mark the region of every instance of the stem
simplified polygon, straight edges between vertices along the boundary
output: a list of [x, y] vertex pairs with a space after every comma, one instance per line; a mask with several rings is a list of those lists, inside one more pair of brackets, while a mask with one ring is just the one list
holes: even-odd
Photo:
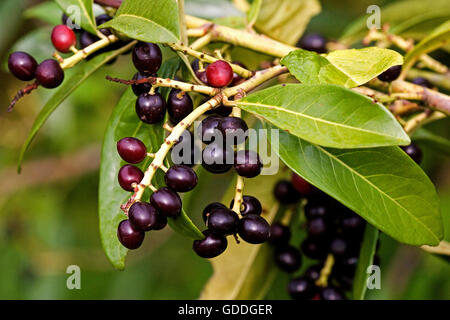
[[410, 69], [407, 75], [407, 79], [411, 80], [417, 77], [422, 77], [426, 79], [436, 86], [450, 91], [450, 74], [440, 74], [432, 72], [420, 70], [418, 69]]
[[201, 37], [195, 41], [190, 45], [190, 48], [197, 51], [206, 46], [210, 43], [211, 39], [211, 35], [209, 33]]
[[184, 4], [184, 0], [177, 0], [178, 6], [179, 17], [180, 31], [181, 44], [188, 44], [188, 37], [187, 32], [185, 15]]
[[37, 89], [39, 85], [37, 81], [36, 81], [33, 83], [28, 85], [23, 89], [19, 90], [16, 95], [12, 100], [7, 110], [9, 112], [11, 112], [14, 108], [15, 104], [24, 96], [31, 93], [33, 90]]
[[434, 112], [428, 109], [421, 113], [413, 117], [405, 123], [404, 128], [405, 132], [409, 134], [411, 136], [414, 131], [421, 126], [427, 123], [447, 117], [446, 116], [446, 115], [440, 112], [436, 111]]
[[328, 280], [330, 273], [331, 275], [332, 270], [335, 260], [332, 254], [329, 254], [322, 269], [320, 273], [320, 278], [316, 281], [316, 285], [318, 286], [325, 287], [328, 285]]
[[[240, 209], [243, 202], [243, 194], [244, 186], [245, 182], [243, 177], [239, 175], [237, 175], [236, 185], [235, 189], [234, 202], [232, 210], [236, 212], [239, 216], [240, 214]], [[232, 116], [241, 118], [241, 111], [238, 107], [234, 107], [232, 112]], [[242, 150], [244, 148], [244, 144], [241, 144], [237, 149], [236, 151]]]
[[444, 240], [442, 240], [439, 244], [438, 246], [431, 246], [425, 245], [421, 246], [421, 250], [422, 249], [430, 253], [431, 253], [450, 256], [450, 243]]

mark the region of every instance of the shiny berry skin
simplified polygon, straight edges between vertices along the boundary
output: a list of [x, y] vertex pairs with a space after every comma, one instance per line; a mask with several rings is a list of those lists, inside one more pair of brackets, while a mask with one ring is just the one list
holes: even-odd
[[284, 204], [290, 204], [295, 203], [299, 201], [301, 196], [289, 181], [286, 180], [282, 180], [276, 183], [274, 190], [274, 195], [277, 200], [281, 203]]
[[195, 157], [196, 153], [200, 153], [198, 146], [196, 146], [193, 135], [189, 130], [185, 130], [180, 137], [178, 141], [177, 141], [172, 149], [171, 153], [172, 163], [179, 165], [185, 165], [191, 167], [195, 166]]
[[308, 300], [313, 298], [315, 294], [315, 290], [314, 283], [312, 282], [308, 279], [304, 277], [300, 277], [291, 280], [288, 285], [288, 292], [291, 297], [296, 300]]
[[343, 239], [341, 238], [336, 238], [332, 240], [330, 244], [330, 252], [336, 257], [340, 257], [345, 255], [348, 253], [349, 247], [348, 243]]
[[421, 149], [416, 144], [412, 143], [410, 145], [406, 146], [401, 146], [401, 148], [404, 152], [410, 156], [412, 160], [413, 160], [418, 164], [420, 164], [422, 162], [423, 156]]
[[271, 228], [269, 242], [274, 245], [279, 246], [287, 245], [289, 242], [291, 236], [291, 232], [289, 227], [279, 222], [276, 222], [271, 225]]
[[292, 175], [291, 182], [293, 186], [301, 195], [306, 195], [304, 196], [311, 194], [312, 190], [312, 188], [310, 184], [308, 182], [298, 175], [294, 173]]
[[261, 172], [263, 165], [257, 152], [249, 150], [241, 150], [237, 152], [236, 151], [234, 167], [236, 171], [240, 176], [248, 178], [253, 178], [259, 175]]
[[139, 119], [145, 123], [150, 124], [154, 124], [160, 122], [164, 119], [166, 111], [166, 104], [163, 98], [159, 93], [152, 94], [154, 95], [148, 94], [143, 94], [139, 96], [136, 102], [135, 109]]
[[183, 92], [180, 90], [172, 90], [169, 95], [167, 102], [167, 108], [171, 122], [174, 124], [177, 124], [188, 115], [193, 111], [193, 102], [191, 98], [187, 92]]
[[425, 78], [421, 77], [418, 77], [411, 80], [412, 83], [429, 89], [433, 88], [433, 86], [430, 81]]
[[402, 66], [401, 65], [397, 65], [391, 67], [382, 73], [378, 76], [378, 79], [385, 82], [390, 82], [395, 80], [396, 79], [397, 79], [401, 72], [402, 68]]
[[138, 139], [131, 137], [125, 137], [117, 142], [117, 148], [118, 152], [122, 159], [129, 163], [136, 164], [142, 162], [146, 158], [147, 154], [147, 149], [143, 142]]
[[302, 260], [300, 253], [297, 249], [291, 246], [283, 246], [276, 249], [275, 254], [275, 261], [278, 267], [284, 271], [288, 273], [294, 272], [300, 268]]
[[219, 122], [218, 128], [222, 134], [227, 145], [231, 144], [237, 145], [243, 143], [247, 138], [248, 132], [247, 134], [248, 128], [246, 122], [242, 119], [238, 117], [225, 117]]
[[99, 38], [86, 31], [83, 31], [80, 36], [80, 38], [79, 40], [81, 48], [83, 49], [89, 46], [95, 42], [99, 40]]
[[314, 239], [310, 237], [307, 237], [301, 244], [301, 250], [304, 255], [312, 259], [316, 259], [321, 260], [327, 257], [329, 247], [328, 243], [320, 240], [321, 239]]
[[213, 113], [214, 113], [220, 116], [225, 117], [229, 116], [232, 112], [232, 107], [228, 106], [220, 105], [213, 109]]
[[220, 208], [220, 207], [212, 210], [209, 215], [207, 219], [206, 224], [209, 230], [214, 234], [227, 235], [235, 234], [237, 229], [237, 225], [239, 221], [238, 215], [233, 211], [227, 208]]
[[182, 203], [180, 198], [178, 194], [174, 191], [166, 187], [163, 187], [154, 192], [151, 196], [150, 199], [151, 204], [156, 208], [158, 212], [168, 217], [176, 217], [180, 215], [182, 207]]
[[167, 223], [167, 217], [161, 214], [158, 214], [157, 217], [156, 223], [152, 226], [152, 230], [155, 231], [161, 230], [166, 227]]
[[200, 137], [203, 143], [208, 144], [209, 144], [214, 141], [216, 141], [217, 138], [221, 137], [221, 133], [218, 128], [219, 124], [222, 120], [223, 118], [215, 116], [209, 116], [202, 120], [201, 125], [201, 130], [199, 130]]
[[[240, 214], [243, 216], [250, 214], [252, 214], [261, 215], [262, 211], [262, 206], [259, 200], [256, 198], [252, 196], [244, 195], [240, 210]], [[231, 209], [234, 205], [234, 199], [230, 202], [230, 207]]]
[[8, 61], [8, 67], [10, 72], [17, 78], [23, 81], [29, 81], [34, 79], [36, 70], [38, 66], [37, 62], [32, 56], [24, 52], [18, 51], [10, 54]]
[[54, 47], [59, 51], [63, 53], [67, 53], [70, 52], [71, 47], [76, 45], [76, 43], [77, 39], [75, 34], [74, 31], [65, 25], [58, 25], [53, 28], [51, 36], [51, 40], [53, 44]]
[[202, 154], [202, 165], [207, 171], [218, 174], [220, 173], [224, 173], [230, 170], [233, 164], [233, 159], [234, 157], [232, 148], [225, 148], [219, 144], [211, 144], [206, 146]]
[[211, 64], [206, 68], [206, 75], [209, 85], [218, 88], [226, 87], [232, 82], [233, 78], [233, 70], [228, 62], [222, 60], [218, 60]]
[[320, 293], [320, 299], [323, 300], [344, 300], [346, 299], [344, 294], [338, 289], [334, 287], [329, 286], [324, 288], [323, 288]]
[[[203, 71], [199, 71], [199, 61], [200, 60], [196, 59], [192, 62], [191, 66], [194, 71], [195, 74], [199, 80], [205, 84], [208, 84], [208, 80], [206, 76], [206, 70], [204, 69]], [[207, 66], [207, 64], [203, 64], [205, 69]]]
[[161, 65], [162, 61], [162, 54], [160, 49], [158, 45], [152, 43], [140, 42], [134, 47], [132, 54], [132, 58], [134, 65], [138, 71], [142, 73], [153, 74], [157, 72]]
[[125, 165], [119, 170], [118, 179], [119, 183], [122, 188], [127, 191], [134, 191], [133, 186], [134, 183], [139, 184], [143, 178], [144, 177], [144, 173], [138, 168], [132, 165]]
[[250, 214], [243, 217], [239, 220], [238, 227], [238, 233], [241, 238], [245, 241], [249, 243], [256, 244], [263, 243], [269, 239], [270, 235], [270, 226], [265, 219], [258, 215]]
[[320, 275], [322, 267], [321, 265], [311, 265], [304, 273], [304, 277], [308, 279], [313, 282], [317, 281], [320, 277]]
[[326, 44], [327, 42], [325, 38], [319, 34], [315, 33], [311, 33], [306, 35], [301, 39], [297, 45], [301, 48], [305, 50], [313, 51], [319, 53], [325, 53], [326, 51]]
[[329, 226], [327, 222], [324, 218], [319, 217], [308, 220], [307, 227], [308, 235], [316, 237], [319, 237], [326, 236], [329, 231]]
[[152, 230], [154, 226], [158, 224], [158, 218], [159, 214], [155, 208], [151, 204], [144, 202], [135, 202], [130, 208], [128, 214], [129, 219], [134, 228], [139, 231], [147, 231]]
[[197, 175], [194, 170], [187, 166], [183, 165], [175, 165], [168, 169], [165, 175], [165, 182], [168, 187], [177, 192], [187, 192], [195, 188], [198, 182]]
[[342, 218], [339, 224], [342, 230], [345, 234], [359, 234], [363, 232], [364, 230], [365, 224], [366, 224], [364, 219], [362, 219], [359, 215], [355, 214], [351, 214]]
[[304, 208], [305, 218], [310, 219], [321, 217], [323, 218], [327, 217], [328, 209], [325, 205], [312, 201], [308, 201]]
[[[150, 83], [143, 83], [141, 84], [134, 84], [131, 86], [133, 91], [136, 96], [140, 96], [142, 94], [150, 93], [151, 87]], [[156, 74], [150, 75], [142, 74], [139, 72], [138, 72], [133, 76], [133, 80], [139, 80], [147, 78], [150, 76], [156, 77], [157, 76]]]
[[57, 61], [52, 59], [47, 59], [39, 64], [36, 70], [36, 79], [40, 85], [46, 88], [55, 88], [59, 86], [63, 82], [64, 78], [64, 72]]
[[[99, 26], [111, 20], [112, 19], [109, 15], [105, 14], [101, 14], [95, 18], [96, 20], [96, 25]], [[112, 32], [108, 29], [103, 28], [99, 30], [99, 31], [106, 36], [108, 36], [112, 34]]]
[[202, 214], [203, 220], [206, 224], [207, 219], [213, 210], [219, 208], [225, 208], [226, 210], [226, 206], [221, 203], [217, 202], [213, 202], [213, 203], [208, 204], [204, 209]]
[[205, 238], [201, 240], [195, 240], [193, 243], [193, 249], [199, 257], [208, 258], [213, 258], [219, 255], [225, 251], [227, 247], [227, 240], [225, 236], [214, 234], [207, 230], [202, 233], [205, 235]]
[[145, 232], [137, 231], [133, 226], [129, 220], [124, 220], [119, 223], [117, 234], [119, 240], [123, 246], [129, 249], [136, 249], [140, 247], [145, 237]]

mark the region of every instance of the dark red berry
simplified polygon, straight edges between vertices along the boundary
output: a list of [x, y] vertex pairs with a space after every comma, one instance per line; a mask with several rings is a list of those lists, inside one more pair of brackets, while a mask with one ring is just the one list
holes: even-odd
[[281, 246], [276, 249], [275, 254], [275, 261], [279, 268], [286, 272], [290, 273], [294, 272], [300, 268], [302, 261], [300, 253], [297, 249], [291, 246]]
[[202, 233], [205, 235], [205, 238], [201, 240], [195, 240], [193, 243], [193, 249], [199, 257], [208, 258], [213, 258], [219, 255], [225, 251], [227, 247], [227, 240], [225, 236], [211, 233], [211, 232], [207, 230]]
[[218, 141], [221, 140], [222, 135], [218, 128], [219, 124], [222, 120], [223, 118], [215, 116], [209, 116], [202, 120], [201, 125], [201, 130], [199, 130], [200, 137], [203, 143], [208, 144], [209, 144], [214, 141]]
[[291, 297], [296, 300], [308, 300], [313, 298], [315, 294], [315, 287], [313, 282], [308, 279], [304, 277], [300, 277], [291, 280], [288, 285], [288, 292]]
[[319, 34], [315, 33], [311, 33], [306, 35], [301, 39], [297, 45], [301, 48], [306, 50], [313, 51], [319, 53], [325, 53], [326, 51], [326, 45], [327, 41], [324, 37]]
[[17, 51], [9, 55], [8, 62], [8, 67], [10, 72], [17, 78], [23, 81], [29, 81], [34, 79], [36, 70], [38, 65], [35, 59], [30, 55], [24, 52]]
[[153, 230], [154, 226], [158, 225], [159, 215], [160, 215], [155, 208], [151, 204], [144, 202], [135, 202], [130, 208], [128, 214], [129, 220], [136, 230], [141, 231], [146, 231]]
[[291, 236], [291, 232], [289, 227], [284, 225], [280, 222], [276, 222], [271, 225], [271, 226], [269, 242], [274, 245], [281, 246], [287, 245], [289, 242]]
[[206, 224], [207, 220], [207, 219], [213, 210], [219, 208], [226, 208], [226, 206], [221, 203], [217, 202], [213, 202], [213, 203], [208, 204], [204, 209], [202, 214], [203, 220]]
[[206, 76], [206, 72], [205, 68], [207, 67], [207, 64], [204, 64], [204, 68], [201, 72], [199, 66], [199, 61], [200, 60], [196, 59], [192, 62], [191, 66], [195, 73], [195, 74], [199, 80], [205, 84], [208, 84], [208, 80]]
[[226, 145], [230, 145], [232, 144], [237, 145], [242, 143], [246, 140], [248, 133], [248, 127], [245, 121], [238, 117], [225, 117], [219, 122], [218, 128], [224, 137], [224, 141], [226, 141]]
[[263, 165], [259, 157], [258, 153], [248, 150], [241, 150], [236, 153], [234, 167], [238, 175], [248, 178], [253, 178], [259, 175], [261, 172]]
[[219, 144], [214, 143], [205, 147], [202, 154], [202, 165], [207, 171], [218, 174], [220, 173], [224, 173], [230, 170], [233, 164], [234, 158], [233, 150], [230, 148], [224, 147]]
[[117, 142], [117, 149], [119, 154], [124, 161], [135, 164], [142, 162], [146, 158], [147, 154], [147, 149], [143, 142], [138, 139], [131, 137], [123, 138]]
[[285, 180], [282, 180], [276, 183], [274, 190], [274, 195], [275, 197], [280, 203], [285, 204], [290, 204], [295, 203], [299, 201], [301, 196], [289, 181]]
[[320, 203], [318, 203], [314, 201], [308, 201], [304, 208], [305, 217], [308, 219], [318, 218], [319, 217], [323, 218], [327, 217], [328, 207]]
[[[243, 201], [241, 205], [240, 212], [242, 216], [244, 216], [249, 214], [253, 214], [260, 215], [262, 212], [262, 206], [259, 200], [256, 198], [252, 196], [244, 195], [243, 197]], [[230, 202], [230, 207], [231, 209], [234, 205], [234, 199]]]
[[233, 211], [227, 208], [218, 207], [212, 210], [207, 218], [206, 224], [209, 230], [214, 234], [227, 235], [235, 234], [236, 232], [237, 226], [239, 219], [238, 215]]
[[317, 237], [326, 236], [330, 229], [329, 225], [325, 219], [321, 217], [317, 217], [315, 218], [309, 219], [307, 223], [307, 227], [308, 235], [315, 237]]
[[313, 265], [308, 268], [304, 273], [304, 277], [308, 279], [313, 282], [317, 281], [320, 277], [322, 266], [319, 264], [315, 265]]
[[193, 111], [193, 102], [189, 94], [180, 90], [175, 90], [175, 89], [170, 92], [167, 103], [167, 107], [170, 119], [173, 124], [177, 124], [187, 116]]
[[406, 146], [401, 146], [401, 149], [407, 154], [418, 164], [419, 164], [422, 162], [423, 156], [421, 149], [416, 144], [412, 143], [410, 145]]
[[127, 191], [134, 191], [133, 184], [139, 184], [143, 178], [144, 177], [144, 173], [138, 168], [132, 165], [125, 165], [119, 170], [118, 179], [119, 183], [122, 188]]
[[301, 250], [304, 255], [312, 259], [318, 259], [320, 260], [325, 259], [328, 253], [329, 246], [327, 242], [320, 239], [314, 239], [310, 237], [307, 237], [301, 244]]
[[197, 184], [198, 180], [197, 175], [194, 170], [187, 166], [183, 165], [174, 165], [166, 172], [165, 177], [165, 182], [168, 187], [177, 192], [186, 192], [192, 190]]
[[415, 84], [429, 89], [433, 88], [433, 86], [430, 81], [425, 78], [421, 77], [418, 77], [411, 80], [411, 82]]
[[169, 217], [176, 217], [180, 215], [182, 207], [182, 203], [180, 198], [178, 194], [174, 191], [166, 187], [163, 187], [154, 192], [151, 196], [150, 199], [151, 204], [156, 208], [158, 212]]
[[141, 94], [138, 98], [136, 102], [135, 109], [138, 116], [140, 120], [148, 124], [153, 124], [163, 121], [166, 111], [166, 104], [163, 98], [158, 92], [154, 94]]
[[334, 287], [329, 286], [322, 289], [320, 293], [320, 299], [323, 300], [344, 300], [346, 299], [344, 294], [338, 289]]
[[257, 244], [267, 241], [270, 236], [270, 226], [265, 219], [258, 215], [250, 214], [243, 217], [239, 220], [238, 227], [238, 233], [241, 238], [248, 243]]
[[159, 214], [158, 214], [156, 223], [153, 225], [152, 229], [153, 231], [157, 231], [162, 229], [166, 227], [167, 223], [167, 217], [165, 215]]
[[136, 249], [140, 247], [145, 237], [145, 232], [137, 231], [133, 226], [129, 220], [124, 220], [119, 223], [117, 234], [118, 238], [122, 245], [129, 249]]
[[36, 79], [40, 85], [46, 88], [55, 88], [59, 86], [63, 82], [64, 78], [64, 72], [57, 61], [52, 59], [47, 59], [39, 64], [36, 70]]
[[140, 42], [134, 47], [132, 55], [133, 62], [137, 70], [142, 73], [153, 74], [157, 72], [161, 65], [162, 61], [162, 54], [160, 49], [158, 45], [152, 43]]
[[219, 60], [209, 65], [206, 69], [206, 75], [208, 82], [208, 84], [214, 87], [218, 88], [225, 87], [229, 85], [233, 79], [233, 70], [228, 62], [221, 60]]
[[397, 79], [401, 72], [402, 68], [401, 64], [396, 66], [393, 66], [388, 69], [382, 73], [378, 76], [378, 79], [385, 82], [390, 82], [395, 80], [396, 79]]
[[[134, 93], [136, 96], [140, 96], [142, 94], [150, 93], [151, 87], [150, 83], [146, 82], [146, 83], [137, 84], [133, 84], [132, 87], [132, 89]], [[151, 76], [155, 77], [157, 76], [156, 74], [150, 75], [142, 74], [139, 72], [138, 72], [133, 76], [133, 80], [141, 80], [147, 78]]]
[[298, 175], [294, 173], [292, 175], [291, 182], [293, 186], [300, 194], [305, 196], [309, 195], [312, 191], [311, 185], [308, 182]]
[[76, 43], [77, 39], [75, 34], [74, 31], [65, 25], [58, 25], [53, 28], [51, 36], [51, 40], [53, 44], [54, 47], [59, 51], [63, 53], [67, 53], [70, 52], [71, 47], [76, 45]]

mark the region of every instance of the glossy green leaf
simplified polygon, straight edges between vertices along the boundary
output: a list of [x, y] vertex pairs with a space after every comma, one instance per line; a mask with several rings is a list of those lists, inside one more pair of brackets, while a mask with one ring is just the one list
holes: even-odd
[[[80, 26], [85, 30], [95, 35], [97, 31], [93, 7], [93, 0], [55, 0], [60, 6], [63, 10], [68, 16], [73, 18], [74, 22]], [[78, 16], [80, 21], [77, 21]]]
[[90, 76], [97, 70], [111, 60], [130, 49], [135, 43], [131, 43], [117, 50], [101, 54], [88, 61], [77, 66], [73, 71], [70, 76], [66, 78], [62, 84], [58, 87], [39, 113], [25, 142], [22, 147], [18, 163], [18, 171], [20, 172], [25, 153], [36, 135], [48, 118], [65, 99], [76, 89]]
[[248, 9], [247, 16], [248, 24], [252, 26], [256, 21], [259, 15], [263, 0], [256, 0], [252, 2], [252, 3], [249, 10]]
[[355, 274], [353, 282], [353, 290], [352, 294], [354, 300], [364, 300], [365, 294], [367, 287], [367, 278], [368, 280], [367, 268], [373, 264], [374, 258], [376, 251], [377, 243], [379, 235], [379, 230], [367, 224], [365, 230], [363, 240], [362, 242]]
[[14, 39], [19, 31], [22, 21], [21, 13], [24, 9], [25, 4], [16, 0], [2, 0], [0, 3], [0, 52], [4, 52], [9, 49], [10, 42]]
[[125, 0], [117, 12], [114, 18], [101, 26], [111, 28], [131, 38], [141, 40], [141, 41], [163, 43], [179, 41], [180, 34], [178, 15], [178, 8], [176, 0], [161, 0], [143, 1]]
[[321, 10], [320, 2], [317, 0], [298, 0], [294, 1], [290, 0], [263, 0], [255, 26], [257, 30], [277, 40], [293, 45], [299, 40], [311, 18], [319, 13]]
[[401, 55], [392, 50], [374, 47], [369, 48], [342, 50], [332, 52], [325, 56], [320, 55], [314, 52], [299, 49], [290, 53], [281, 60], [282, 64], [288, 67], [291, 74], [304, 84], [337, 84], [349, 88], [356, 87], [365, 83], [374, 78], [392, 66], [402, 64], [403, 60]]
[[417, 246], [426, 244], [431, 245], [437, 245], [443, 236], [442, 220], [439, 207], [439, 200], [433, 184], [419, 166], [398, 147], [389, 147], [366, 149], [350, 149], [344, 150], [320, 147], [280, 130], [279, 144], [272, 140], [272, 147], [286, 165], [305, 179], [357, 213], [374, 226], [399, 241], [408, 244]]
[[47, 1], [34, 6], [28, 9], [23, 13], [24, 17], [30, 19], [32, 18], [39, 19], [48, 23], [51, 25], [56, 25], [61, 24], [61, 18], [62, 12], [60, 7], [53, 1]]
[[326, 84], [318, 85], [285, 84], [276, 86], [251, 94], [242, 100], [238, 101], [240, 107], [263, 118], [278, 127], [306, 140], [323, 146], [340, 148], [373, 147], [379, 146], [409, 144], [409, 138], [389, 111], [380, 104], [374, 102], [369, 98], [339, 86]]
[[430, 131], [424, 128], [420, 128], [413, 132], [414, 133], [412, 137], [414, 141], [424, 142], [428, 146], [440, 152], [449, 156], [450, 156], [450, 140], [447, 139], [441, 136], [437, 135]]
[[411, 50], [407, 53], [405, 57], [404, 70], [409, 70], [421, 55], [435, 50], [449, 43], [450, 43], [450, 19], [437, 28], [431, 34], [426, 37], [421, 41]]

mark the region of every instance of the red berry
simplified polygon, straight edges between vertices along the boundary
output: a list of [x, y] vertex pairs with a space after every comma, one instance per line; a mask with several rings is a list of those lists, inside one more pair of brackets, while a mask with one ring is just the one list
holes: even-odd
[[142, 162], [146, 158], [147, 152], [146, 147], [143, 142], [138, 139], [131, 137], [123, 138], [117, 142], [117, 148], [118, 152], [122, 159], [130, 163], [136, 164]]
[[65, 25], [58, 25], [54, 27], [51, 35], [51, 39], [54, 46], [57, 50], [63, 53], [66, 53], [70, 52], [70, 48], [75, 45], [77, 40], [74, 31]]
[[298, 175], [294, 173], [293, 172], [291, 182], [294, 187], [299, 193], [303, 195], [307, 195], [311, 193], [311, 186], [308, 182]]
[[219, 60], [209, 65], [206, 69], [206, 75], [208, 82], [211, 86], [219, 88], [228, 86], [233, 79], [233, 71], [231, 67], [227, 61]]

